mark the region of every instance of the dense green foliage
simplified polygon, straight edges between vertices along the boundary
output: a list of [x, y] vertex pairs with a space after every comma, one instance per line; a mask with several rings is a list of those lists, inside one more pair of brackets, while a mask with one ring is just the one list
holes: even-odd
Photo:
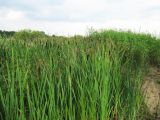
[[44, 32], [38, 31], [25, 30], [21, 30], [23, 31], [17, 32], [14, 34], [14, 38], [17, 39], [27, 41], [29, 42], [30, 41], [38, 40], [44, 38], [48, 37], [47, 36]]
[[0, 30], [0, 36], [3, 37], [11, 37], [16, 33], [13, 31], [4, 31]]
[[160, 41], [148, 34], [137, 34], [130, 32], [118, 32], [110, 30], [110, 31], [93, 32], [84, 37], [80, 36], [68, 37], [47, 36], [40, 32], [27, 31], [22, 31], [15, 34], [14, 36], [7, 39], [0, 38], [0, 119], [9, 120], [121, 120], [125, 119], [130, 120], [136, 120], [141, 118], [141, 113], [140, 109], [143, 102], [141, 91], [142, 78], [148, 65], [160, 65]]

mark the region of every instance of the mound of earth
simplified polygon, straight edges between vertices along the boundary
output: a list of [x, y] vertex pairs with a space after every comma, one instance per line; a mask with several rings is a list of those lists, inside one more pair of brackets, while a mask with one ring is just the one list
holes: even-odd
[[144, 100], [149, 112], [152, 116], [152, 120], [154, 119], [155, 120], [160, 120], [160, 68], [154, 67], [150, 67], [148, 74], [144, 77], [144, 82], [142, 86], [143, 93], [144, 97]]

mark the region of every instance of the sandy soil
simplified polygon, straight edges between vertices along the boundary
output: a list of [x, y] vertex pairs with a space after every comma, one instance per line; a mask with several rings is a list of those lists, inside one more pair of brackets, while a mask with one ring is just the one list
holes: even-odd
[[160, 68], [155, 67], [151, 67], [149, 70], [148, 74], [144, 77], [144, 85], [143, 83], [142, 88], [144, 96], [145, 103], [150, 113], [155, 119], [156, 120], [160, 120]]

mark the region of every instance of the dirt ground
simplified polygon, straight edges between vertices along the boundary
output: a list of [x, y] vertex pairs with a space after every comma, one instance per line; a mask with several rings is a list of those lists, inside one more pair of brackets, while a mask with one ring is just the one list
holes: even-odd
[[153, 120], [160, 120], [160, 68], [154, 67], [150, 67], [148, 74], [144, 77], [144, 82], [142, 86], [142, 88], [144, 96], [145, 103], [149, 112], [153, 117]]

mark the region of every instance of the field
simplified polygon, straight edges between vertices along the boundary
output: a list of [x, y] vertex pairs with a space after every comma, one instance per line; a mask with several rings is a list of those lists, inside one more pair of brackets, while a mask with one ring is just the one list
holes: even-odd
[[144, 82], [144, 78], [148, 72], [151, 66], [160, 67], [160, 39], [156, 38], [149, 34], [118, 31], [109, 30], [95, 31], [91, 31], [87, 36], [79, 36], [79, 35], [71, 37], [57, 36], [50, 36], [46, 35], [42, 32], [24, 30], [24, 31], [17, 32], [10, 36], [4, 35], [0, 37], [0, 119], [3, 120], [145, 120], [147, 115], [147, 117], [152, 116], [151, 119], [153, 120], [153, 116], [148, 113], [143, 94], [141, 89]]

